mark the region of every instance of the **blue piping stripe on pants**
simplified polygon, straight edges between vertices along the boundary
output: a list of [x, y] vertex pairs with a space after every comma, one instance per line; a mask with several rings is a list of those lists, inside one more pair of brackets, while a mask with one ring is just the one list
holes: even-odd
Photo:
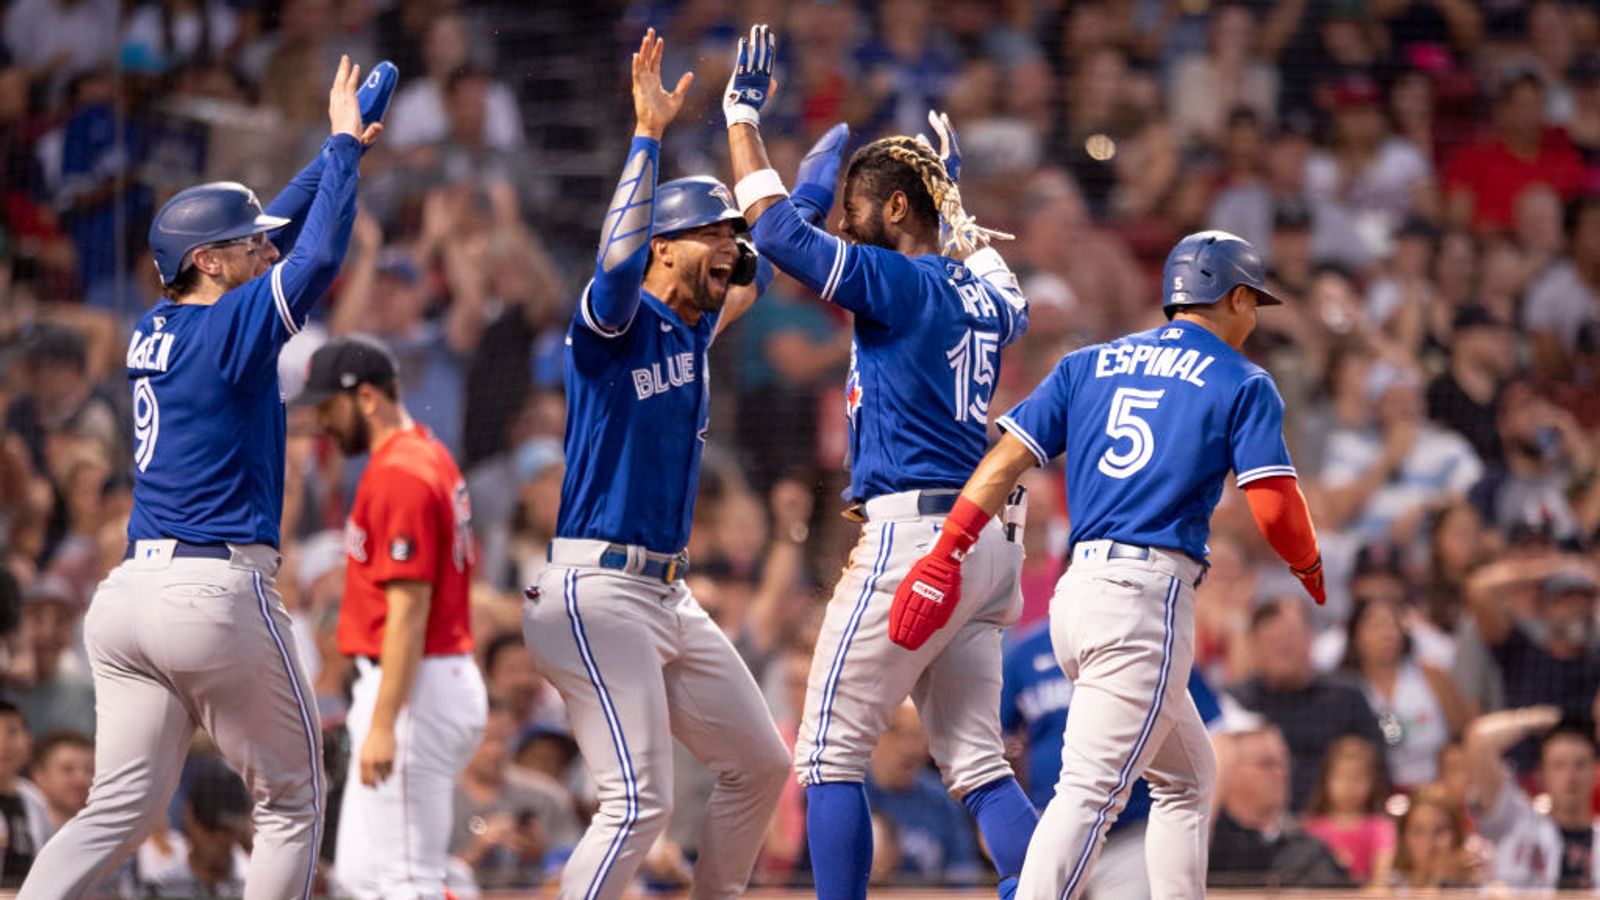
[[302, 897], [312, 897], [313, 883], [321, 841], [320, 837], [323, 818], [321, 803], [321, 760], [319, 735], [313, 726], [304, 695], [296, 677], [292, 659], [273, 619], [265, 596], [260, 572], [252, 571], [252, 579], [261, 614], [282, 659], [307, 739], [313, 794], [313, 813], [312, 838], [310, 842], [310, 858]]
[[576, 643], [590, 681], [595, 688], [608, 725], [623, 774], [627, 811], [585, 894], [585, 900], [593, 900], [599, 893], [609, 872], [638, 818], [639, 804], [637, 781], [619, 718], [593, 655], [577, 606], [576, 584], [577, 571], [569, 569], [565, 577], [564, 590], [566, 609]]
[[811, 768], [811, 784], [821, 783], [822, 774], [821, 761], [826, 744], [826, 738], [831, 718], [832, 707], [846, 655], [876, 586], [884, 571], [892, 551], [894, 523], [889, 521], [882, 530], [882, 543], [872, 571], [866, 581], [855, 605], [839, 647], [836, 651], [824, 688], [824, 695], [820, 711], [817, 738], [809, 761]]
[[1164, 634], [1158, 679], [1152, 703], [1135, 744], [1119, 774], [1118, 781], [1097, 813], [1093, 827], [1089, 831], [1077, 862], [1062, 894], [1062, 898], [1070, 898], [1080, 882], [1108, 813], [1117, 798], [1127, 787], [1133, 775], [1132, 770], [1159, 718], [1170, 671], [1174, 630], [1175, 602], [1181, 582], [1171, 577], [1166, 597], [1163, 622]]

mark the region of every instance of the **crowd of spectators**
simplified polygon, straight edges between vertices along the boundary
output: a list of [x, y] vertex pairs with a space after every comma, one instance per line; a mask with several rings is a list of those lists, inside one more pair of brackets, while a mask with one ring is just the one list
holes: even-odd
[[[96, 723], [80, 625], [96, 581], [123, 556], [130, 481], [129, 393], [121, 372], [129, 325], [158, 295], [143, 236], [154, 209], [175, 190], [209, 178], [240, 180], [269, 196], [317, 146], [332, 61], [394, 59], [404, 73], [383, 140], [364, 161], [360, 214], [343, 274], [280, 364], [286, 396], [295, 391], [316, 340], [357, 330], [378, 335], [396, 351], [407, 408], [454, 451], [470, 483], [477, 548], [472, 622], [492, 704], [484, 741], [461, 779], [452, 816], [456, 894], [549, 883], [596, 803], [556, 693], [536, 675], [520, 639], [520, 589], [538, 572], [553, 531], [563, 464], [562, 342], [626, 140], [626, 50], [648, 22], [668, 37], [667, 75], [692, 67], [699, 78], [663, 149], [663, 176], [729, 173], [718, 96], [738, 33], [753, 20], [778, 31], [780, 86], [763, 124], [776, 167], [789, 176], [810, 140], [841, 119], [859, 140], [922, 129], [928, 108], [946, 109], [961, 132], [967, 209], [1017, 239], [1000, 245], [1032, 301], [1031, 331], [1006, 353], [994, 408], [1009, 408], [1069, 350], [1159, 322], [1159, 263], [1183, 233], [1216, 226], [1254, 241], [1286, 306], [1265, 312], [1246, 352], [1272, 372], [1287, 402], [1286, 434], [1321, 537], [1331, 600], [1313, 608], [1259, 536], [1237, 491], [1224, 494], [1197, 603], [1197, 668], [1223, 699], [1212, 877], [1218, 885], [1595, 886], [1595, 730], [1600, 650], [1600, 10], [1579, 0], [638, 0], [608, 4], [394, 0], [9, 0], [0, 45], [0, 490], [0, 887], [17, 885], [40, 844], [85, 801]], [[762, 683], [781, 733], [794, 740], [820, 608], [856, 533], [842, 517], [849, 320], [784, 277], [712, 350], [713, 413], [691, 544], [693, 589]], [[281, 588], [318, 695], [330, 773], [342, 773], [350, 665], [332, 641], [342, 583], [342, 522], [360, 466], [343, 463], [302, 411], [290, 415]], [[910, 706], [887, 730], [870, 767], [879, 884], [975, 884], [992, 877], [965, 812], [941, 791]], [[228, 894], [244, 871], [250, 800], [200, 736], [171, 810], [121, 875], [130, 891]], [[1069, 527], [1058, 469], [1033, 472], [1021, 631], [1038, 626], [1067, 557]], [[682, 752], [671, 828], [652, 853], [645, 878], [663, 888], [684, 883], [710, 779]], [[756, 877], [765, 884], [806, 882], [803, 793], [791, 787], [773, 821]], [[552, 71], [579, 72], [575, 121], [533, 119], [552, 98], [526, 89]], [[547, 211], [575, 203], [594, 211], [590, 231], [557, 226]], [[536, 55], [504, 35], [544, 35]]]

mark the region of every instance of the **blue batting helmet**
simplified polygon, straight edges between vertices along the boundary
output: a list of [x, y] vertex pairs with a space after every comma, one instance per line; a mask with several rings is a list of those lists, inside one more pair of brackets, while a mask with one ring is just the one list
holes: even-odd
[[656, 193], [652, 237], [664, 236], [723, 221], [734, 221], [735, 229], [743, 229], [746, 223], [735, 205], [730, 190], [716, 179], [706, 176], [695, 176], [672, 180], [658, 186]]
[[289, 224], [289, 219], [265, 214], [253, 191], [236, 182], [213, 182], [185, 189], [172, 197], [155, 216], [149, 231], [149, 243], [163, 284], [171, 284], [189, 263], [191, 252], [200, 246], [246, 237], [258, 233], [276, 230]]
[[1180, 307], [1214, 305], [1238, 285], [1246, 285], [1258, 291], [1258, 306], [1279, 305], [1283, 301], [1267, 290], [1264, 267], [1260, 255], [1249, 242], [1233, 234], [1217, 229], [1190, 234], [1177, 243], [1169, 254], [1163, 269], [1163, 308], [1170, 315]]

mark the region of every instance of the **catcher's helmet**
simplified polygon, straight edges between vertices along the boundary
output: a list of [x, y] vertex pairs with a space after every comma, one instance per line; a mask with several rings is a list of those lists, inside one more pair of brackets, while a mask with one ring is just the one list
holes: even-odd
[[1233, 234], [1218, 229], [1190, 234], [1177, 243], [1169, 254], [1163, 269], [1163, 307], [1169, 317], [1180, 307], [1214, 305], [1238, 285], [1246, 285], [1258, 291], [1258, 306], [1279, 305], [1282, 301], [1267, 290], [1263, 263], [1259, 254], [1249, 242]]
[[289, 219], [264, 214], [253, 191], [236, 182], [213, 182], [185, 189], [172, 197], [155, 216], [149, 231], [149, 243], [163, 284], [171, 284], [189, 263], [190, 253], [198, 247], [279, 229], [290, 223]]
[[746, 225], [740, 212], [735, 205], [730, 191], [717, 179], [706, 176], [692, 176], [673, 180], [657, 186], [652, 237], [660, 237], [722, 221], [732, 220], [736, 230], [745, 230]]

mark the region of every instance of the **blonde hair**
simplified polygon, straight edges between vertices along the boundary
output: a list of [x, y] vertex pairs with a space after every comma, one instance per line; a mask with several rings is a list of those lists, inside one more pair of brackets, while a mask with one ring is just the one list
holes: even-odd
[[915, 176], [926, 197], [920, 195], [901, 179], [888, 178], [886, 195], [896, 189], [904, 191], [914, 208], [921, 207], [925, 198], [928, 207], [919, 211], [930, 212], [941, 227], [940, 248], [942, 253], [967, 255], [997, 239], [1012, 240], [1014, 235], [978, 225], [975, 218], [964, 209], [959, 187], [948, 175], [943, 162], [925, 140], [901, 135], [882, 138], [866, 145], [852, 158], [846, 178], [864, 174], [874, 177], [887, 174], [886, 162], [898, 163]]

